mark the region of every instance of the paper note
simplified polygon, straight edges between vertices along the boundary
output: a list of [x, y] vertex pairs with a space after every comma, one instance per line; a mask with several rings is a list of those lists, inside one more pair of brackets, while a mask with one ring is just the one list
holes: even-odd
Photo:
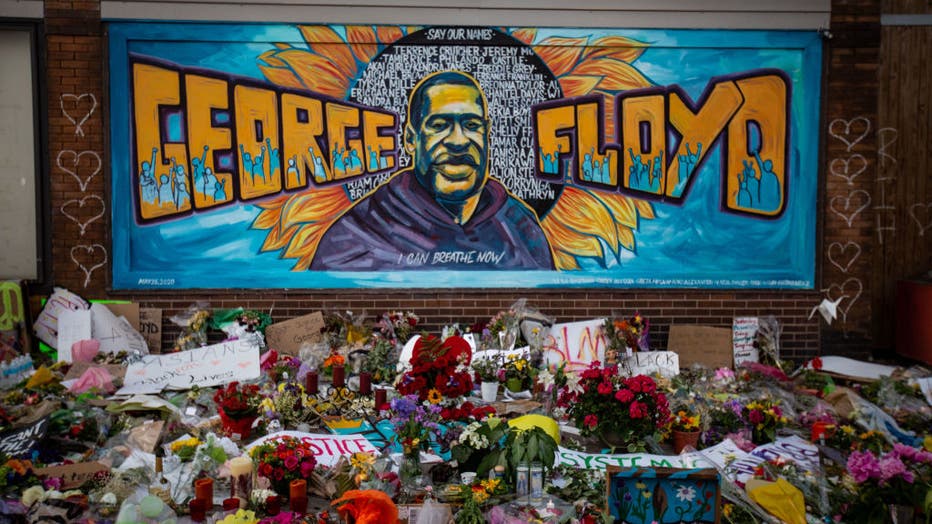
[[92, 318], [92, 337], [100, 341], [100, 353], [116, 353], [120, 351], [126, 351], [130, 354], [137, 352], [144, 355], [148, 354], [148, 347], [144, 338], [125, 318], [115, 316], [112, 311], [104, 305], [95, 303], [91, 306]]
[[90, 310], [74, 310], [64, 309], [59, 314], [57, 322], [57, 339], [56, 346], [58, 349], [58, 361], [72, 362], [72, 353], [71, 348], [74, 343], [92, 338], [92, 314]]

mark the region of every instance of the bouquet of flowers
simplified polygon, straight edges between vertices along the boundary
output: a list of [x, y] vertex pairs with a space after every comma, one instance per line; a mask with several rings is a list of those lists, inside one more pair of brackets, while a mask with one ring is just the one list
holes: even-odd
[[870, 451], [855, 451], [850, 454], [847, 461], [847, 475], [856, 483], [857, 503], [848, 511], [848, 515], [861, 515], [867, 518], [863, 522], [885, 522], [883, 514], [888, 504], [904, 505], [911, 507], [926, 507], [926, 502], [932, 495], [932, 453], [901, 444], [895, 444], [890, 452], [878, 455]]
[[390, 404], [392, 416], [391, 421], [395, 429], [397, 442], [402, 448], [404, 455], [412, 455], [422, 449], [429, 449], [430, 439], [437, 436], [439, 432], [438, 419], [441, 408], [434, 404], [422, 404], [416, 395], [405, 395], [405, 396], [393, 399]]
[[527, 358], [514, 354], [510, 354], [506, 359], [502, 368], [498, 370], [498, 380], [504, 383], [508, 389], [514, 392], [528, 390], [533, 386], [536, 373], [536, 370], [531, 367]]
[[377, 384], [386, 383], [393, 383], [396, 376], [396, 364], [398, 360], [398, 352], [395, 345], [391, 340], [381, 336], [373, 336], [373, 346], [370, 350], [363, 364], [363, 371], [371, 372], [373, 382]]
[[258, 408], [262, 400], [259, 386], [254, 384], [246, 385], [235, 381], [216, 391], [213, 397], [225, 431], [230, 434], [239, 434], [242, 438], [246, 438], [251, 430], [252, 424], [258, 415]]
[[183, 462], [191, 461], [193, 459], [198, 447], [203, 443], [195, 437], [189, 437], [177, 440], [171, 443], [169, 447], [171, 452], [177, 456]]
[[607, 318], [602, 327], [608, 342], [608, 348], [617, 355], [625, 352], [627, 347], [634, 351], [649, 351], [649, 324], [648, 320], [636, 312], [631, 318]]
[[501, 364], [497, 359], [489, 358], [483, 358], [472, 361], [472, 368], [475, 373], [476, 382], [499, 382], [499, 378], [498, 373], [501, 368]]
[[[604, 367], [596, 360], [577, 377], [571, 374], [559, 395], [558, 406], [565, 409], [568, 416], [581, 431], [584, 436], [596, 435], [612, 447], [622, 447], [626, 445], [630, 452], [643, 448], [642, 438], [657, 434], [669, 421], [670, 415], [667, 397], [658, 390], [655, 382], [652, 378], [642, 375], [627, 378], [619, 375], [618, 367], [614, 365]], [[607, 438], [616, 438], [614, 443]]]
[[338, 352], [336, 348], [334, 348], [323, 362], [321, 365], [321, 370], [324, 375], [328, 376], [332, 376], [334, 366], [345, 366], [346, 358]]
[[295, 381], [301, 366], [301, 361], [297, 358], [289, 355], [281, 356], [273, 349], [264, 354], [260, 364], [260, 369], [268, 374], [269, 378], [274, 382], [285, 380]]
[[473, 383], [469, 368], [471, 360], [471, 350], [468, 342], [460, 336], [451, 336], [441, 342], [438, 338], [429, 335], [420, 338], [414, 346], [409, 368], [397, 379], [396, 388], [401, 395], [414, 395], [421, 401], [427, 400], [434, 404], [468, 394], [472, 391]]
[[752, 432], [752, 441], [758, 445], [774, 441], [776, 437], [776, 430], [781, 427], [787, 424], [787, 419], [783, 414], [779, 406], [769, 400], [764, 400], [760, 401], [753, 401], [745, 405], [742, 412], [742, 417], [751, 428]]
[[673, 431], [690, 432], [700, 431], [700, 414], [687, 406], [683, 406], [675, 411], [671, 418], [670, 427]]
[[491, 318], [486, 327], [488, 331], [488, 347], [495, 347], [506, 350], [510, 350], [515, 344], [519, 335], [519, 325], [517, 312], [513, 309], [501, 311]]
[[267, 441], [253, 448], [249, 452], [250, 456], [257, 465], [257, 474], [268, 479], [274, 490], [279, 494], [288, 493], [288, 486], [292, 480], [308, 478], [313, 471], [316, 465], [313, 446], [300, 439], [288, 436]]
[[391, 311], [383, 314], [378, 324], [379, 333], [386, 339], [395, 342], [403, 344], [408, 341], [419, 322], [419, 318], [414, 312]]

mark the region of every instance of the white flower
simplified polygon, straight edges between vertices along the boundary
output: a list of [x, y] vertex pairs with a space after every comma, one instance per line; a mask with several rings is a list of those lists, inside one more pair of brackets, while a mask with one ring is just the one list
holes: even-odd
[[568, 393], [577, 393], [581, 394], [584, 393], [584, 388], [580, 384], [580, 376], [575, 373], [570, 373], [566, 375], [567, 381], [566, 386]]
[[46, 495], [45, 491], [41, 485], [35, 485], [25, 490], [24, 490], [21, 496], [21, 503], [27, 508], [32, 506], [36, 502], [44, 500]]
[[553, 386], [555, 382], [555, 377], [549, 370], [545, 369], [538, 374], [538, 378], [543, 387], [544, 391], [548, 391]]
[[695, 489], [691, 486], [685, 485], [680, 485], [677, 489], [676, 498], [684, 502], [691, 502], [695, 499], [696, 495]]

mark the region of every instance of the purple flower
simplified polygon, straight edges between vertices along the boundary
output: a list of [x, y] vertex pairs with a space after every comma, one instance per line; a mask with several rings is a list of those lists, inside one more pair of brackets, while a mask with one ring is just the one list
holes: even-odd
[[390, 403], [391, 410], [395, 412], [399, 418], [408, 418], [417, 408], [417, 397], [413, 395], [409, 395], [394, 399]]
[[878, 458], [868, 451], [853, 451], [849, 456], [847, 463], [847, 469], [858, 484], [869, 479], [879, 479], [881, 476], [881, 470]]
[[907, 468], [900, 458], [894, 453], [888, 453], [878, 460], [878, 464], [880, 472], [880, 478], [882, 482], [886, 483], [898, 477], [902, 478], [908, 483], [912, 484], [914, 480], [914, 476]]

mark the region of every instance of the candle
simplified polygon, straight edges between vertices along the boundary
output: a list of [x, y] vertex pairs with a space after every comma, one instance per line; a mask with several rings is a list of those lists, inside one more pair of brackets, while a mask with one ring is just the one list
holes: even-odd
[[387, 389], [379, 388], [375, 390], [375, 408], [378, 412], [385, 403], [386, 405], [387, 397]]
[[240, 508], [240, 499], [233, 497], [224, 499], [222, 506], [224, 511], [232, 511]]
[[195, 498], [198, 499], [204, 500], [208, 508], [213, 505], [213, 479], [209, 478], [200, 478], [195, 480], [194, 487], [195, 485]]
[[253, 462], [247, 455], [242, 455], [229, 460], [229, 467], [231, 472], [233, 488], [236, 498], [240, 499], [241, 507], [247, 502], [252, 490]]
[[372, 392], [371, 381], [372, 375], [368, 372], [362, 372], [359, 376], [359, 394], [364, 395], [370, 395]]
[[271, 516], [277, 516], [280, 512], [280, 497], [272, 495], [268, 497], [265, 502], [266, 512]]
[[291, 481], [289, 488], [289, 498], [293, 499], [307, 496], [307, 485], [306, 480], [302, 479], [296, 479]]
[[304, 496], [297, 498], [292, 498], [289, 502], [289, 506], [292, 512], [294, 512], [300, 515], [304, 515], [307, 511], [308, 501], [308, 497]]
[[193, 522], [202, 522], [206, 520], [206, 513], [207, 503], [204, 499], [196, 498], [189, 502], [190, 517]]
[[316, 395], [318, 392], [318, 373], [315, 371], [310, 371], [306, 374], [305, 385], [305, 390], [307, 394], [312, 395]]
[[332, 382], [334, 387], [344, 387], [345, 383], [345, 367], [342, 365], [334, 365], [332, 368]]

